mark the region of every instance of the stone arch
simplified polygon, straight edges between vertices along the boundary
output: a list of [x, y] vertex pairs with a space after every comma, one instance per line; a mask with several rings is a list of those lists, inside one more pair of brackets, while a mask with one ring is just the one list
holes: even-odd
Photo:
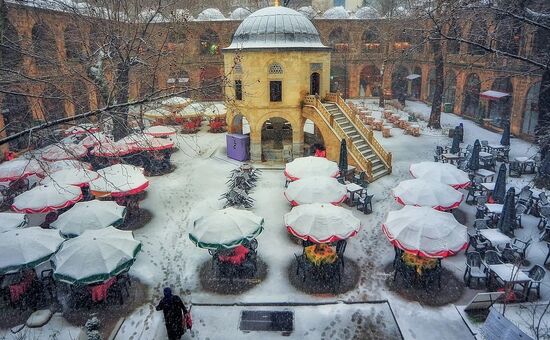
[[479, 110], [480, 93], [481, 87], [481, 82], [479, 76], [475, 73], [470, 73], [466, 78], [466, 79], [463, 91], [463, 96], [462, 113], [467, 116], [474, 117], [478, 116]]
[[349, 44], [350, 40], [350, 36], [347, 30], [345, 30], [341, 27], [335, 27], [329, 34], [328, 38], [329, 46], [333, 48], [335, 52], [343, 52], [347, 51]]
[[373, 26], [366, 29], [363, 33], [361, 38], [363, 45], [363, 51], [367, 53], [378, 53], [382, 52], [382, 48], [381, 41], [380, 32], [378, 28]]
[[231, 133], [243, 134], [247, 134], [251, 133], [252, 125], [253, 121], [252, 121], [244, 114], [240, 112], [231, 110], [226, 114], [226, 122], [228, 127], [228, 131]]
[[391, 78], [391, 89], [393, 98], [398, 98], [401, 96], [405, 96], [407, 92], [407, 82], [406, 78], [409, 73], [408, 68], [402, 65], [395, 65], [392, 71]]
[[42, 94], [42, 111], [44, 115], [44, 119], [47, 121], [51, 121], [62, 118], [66, 116], [65, 105], [65, 101], [66, 97], [62, 91], [53, 85], [49, 84], [50, 85], [46, 86]]
[[359, 78], [359, 91], [360, 97], [372, 97], [370, 96], [379, 97], [379, 89], [381, 85], [381, 76], [380, 71], [376, 65], [368, 64], [363, 66], [360, 73]]
[[[26, 129], [32, 126], [33, 116], [28, 100], [25, 96], [12, 94], [6, 94], [0, 103], [0, 111], [2, 114], [6, 136], [9, 136]], [[14, 150], [20, 150], [28, 147], [26, 138], [21, 138], [9, 142], [10, 148]], [[21, 91], [13, 91], [17, 93]]]
[[220, 53], [220, 39], [218, 33], [208, 27], [200, 36], [199, 43], [199, 50], [201, 55], [216, 55]]
[[536, 129], [538, 123], [539, 115], [539, 97], [541, 84], [540, 80], [530, 86], [527, 91], [526, 95], [524, 98], [522, 117], [521, 133], [533, 136], [535, 135]]
[[322, 133], [319, 127], [310, 119], [307, 118], [303, 120], [303, 128], [302, 128], [304, 135], [304, 149], [307, 153], [303, 156], [310, 156], [314, 154], [314, 150], [313, 148], [315, 144], [320, 144], [324, 146], [325, 144], [324, 138]]
[[296, 128], [302, 127], [292, 117], [287, 114], [280, 112], [271, 112], [256, 121], [256, 131], [260, 133], [261, 159], [267, 161], [285, 161], [292, 157], [292, 152], [294, 144], [296, 141]]
[[[468, 37], [470, 41], [485, 46], [487, 38], [487, 34], [488, 26], [486, 20], [480, 17], [476, 18], [478, 19], [472, 21]], [[481, 55], [485, 54], [485, 50], [477, 45], [472, 44], [468, 44], [468, 53], [475, 55]]]
[[344, 98], [347, 98], [348, 90], [348, 74], [347, 70], [346, 65], [337, 65], [331, 62], [330, 77], [330, 92], [340, 92]]
[[509, 94], [510, 95], [499, 99], [489, 101], [488, 112], [488, 118], [493, 119], [493, 125], [501, 126], [505, 121], [509, 121], [511, 117], [512, 108], [513, 102], [513, 86], [510, 77], [499, 77], [494, 80], [490, 89], [493, 90]]
[[55, 37], [52, 31], [45, 23], [39, 22], [34, 25], [31, 32], [32, 40], [32, 47], [34, 54], [35, 63], [38, 69], [46, 71], [46, 67], [56, 64], [58, 51]]
[[15, 27], [7, 20], [5, 22], [5, 26], [2, 32], [2, 43], [0, 46], [0, 51], [3, 58], [2, 59], [5, 67], [9, 69], [18, 69], [22, 64], [23, 56], [21, 52], [21, 40], [19, 35]]
[[456, 73], [452, 70], [448, 70], [445, 80], [445, 86], [443, 96], [444, 103], [450, 103], [453, 108], [456, 101], [457, 76]]
[[522, 23], [517, 19], [511, 17], [505, 16], [500, 18], [497, 16], [494, 38], [496, 39], [496, 47], [498, 50], [513, 54], [518, 54], [519, 52], [521, 43], [523, 39], [522, 32]]
[[64, 31], [65, 57], [67, 61], [77, 61], [81, 58], [82, 54], [82, 38], [80, 34], [80, 30], [73, 24], [68, 24]]

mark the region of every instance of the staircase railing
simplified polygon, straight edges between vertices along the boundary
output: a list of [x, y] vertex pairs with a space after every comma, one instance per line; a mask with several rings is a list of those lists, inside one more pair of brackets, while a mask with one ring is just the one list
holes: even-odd
[[357, 113], [349, 107], [343, 98], [337, 93], [328, 93], [326, 96], [326, 101], [335, 103], [342, 109], [343, 113], [356, 128], [358, 132], [362, 135], [369, 144], [373, 150], [379, 157], [386, 166], [389, 172], [392, 173], [392, 156], [391, 152], [386, 151], [376, 138], [374, 136], [373, 132], [369, 129], [366, 126]]
[[372, 164], [370, 160], [365, 159], [357, 147], [351, 141], [347, 136], [344, 130], [334, 121], [334, 117], [330, 114], [324, 105], [313, 95], [305, 96], [304, 104], [306, 105], [313, 106], [325, 121], [332, 129], [335, 134], [340, 140], [345, 139], [348, 147], [348, 151], [353, 158], [365, 172], [367, 177], [369, 181], [373, 179], [372, 168]]

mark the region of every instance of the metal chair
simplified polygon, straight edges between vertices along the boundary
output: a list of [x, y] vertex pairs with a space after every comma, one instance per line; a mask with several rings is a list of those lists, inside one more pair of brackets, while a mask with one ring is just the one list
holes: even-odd
[[500, 255], [497, 251], [493, 250], [487, 250], [485, 253], [484, 257], [484, 261], [487, 266], [492, 265], [503, 264], [502, 259], [501, 261]]
[[537, 226], [539, 229], [540, 230], [546, 227], [548, 222], [548, 219], [550, 219], [550, 205], [545, 205], [547, 206], [541, 206], [539, 209], [540, 218], [539, 222]]
[[529, 241], [525, 241], [518, 239], [514, 239], [511, 245], [510, 245], [512, 250], [513, 249], [519, 256], [522, 261], [526, 258], [526, 252], [528, 248], [532, 242], [532, 239], [527, 240]]
[[487, 152], [488, 152], [489, 148], [489, 142], [487, 140], [483, 140], [481, 141], [480, 142], [481, 146], [481, 150]]
[[525, 272], [530, 279], [527, 297], [530, 295], [531, 289], [536, 289], [537, 296], [540, 300], [540, 286], [545, 276], [546, 272], [544, 268], [538, 265], [534, 265], [529, 271]]
[[546, 196], [545, 192], [540, 192], [539, 197], [539, 204], [542, 206], [549, 205], [550, 203], [548, 200], [547, 196]]
[[[481, 196], [483, 191], [482, 190], [480, 185], [482, 182], [481, 178], [477, 177], [473, 177], [470, 185], [468, 188], [468, 192], [465, 201], [466, 203], [475, 201], [477, 196]], [[471, 197], [472, 199], [469, 198]]]
[[481, 240], [475, 235], [469, 235], [469, 242], [465, 251], [465, 252], [469, 252], [468, 251], [471, 246], [474, 250], [476, 252], [483, 254], [487, 251], [490, 250], [491, 246], [490, 242]]
[[357, 205], [357, 209], [363, 211], [364, 214], [369, 214], [373, 212], [372, 203], [372, 199], [375, 195], [369, 195], [365, 194], [359, 198]]
[[509, 163], [509, 167], [508, 172], [509, 170], [509, 177], [517, 177], [517, 178], [521, 177], [522, 173], [522, 168], [520, 163], [516, 161], [513, 161]]
[[535, 160], [531, 158], [523, 163], [523, 173], [528, 174], [535, 174], [536, 172], [536, 164]]
[[476, 204], [476, 219], [481, 219], [485, 217], [486, 212], [486, 208], [485, 204], [489, 201], [486, 195], [480, 195], [475, 198]]
[[476, 219], [473, 224], [474, 229], [477, 231], [484, 229], [488, 229], [489, 228], [488, 223], [489, 222], [485, 219]]
[[528, 209], [528, 208], [525, 204], [521, 203], [518, 203], [515, 208], [516, 212], [516, 225], [520, 227], [518, 228], [523, 228], [522, 223], [522, 215], [526, 213]]
[[347, 245], [347, 241], [345, 240], [340, 240], [336, 242], [336, 251], [338, 264], [340, 265], [342, 270], [343, 270], [345, 266], [344, 255], [345, 250]]
[[487, 272], [486, 268], [483, 263], [480, 253], [476, 252], [471, 252], [466, 254], [466, 269], [463, 278], [469, 288], [470, 284], [472, 278], [476, 279], [477, 285], [481, 279], [485, 280], [485, 283], [487, 283]]
[[525, 204], [528, 207], [530, 207], [531, 201], [532, 195], [533, 197], [533, 192], [532, 192], [530, 187], [525, 185], [517, 195], [517, 202]]

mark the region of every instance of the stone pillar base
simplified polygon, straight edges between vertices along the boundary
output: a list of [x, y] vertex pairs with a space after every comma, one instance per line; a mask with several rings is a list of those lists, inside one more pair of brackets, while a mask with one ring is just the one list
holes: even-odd
[[293, 143], [292, 145], [293, 159], [300, 157], [303, 157], [303, 153], [304, 143], [302, 142], [300, 143]]
[[261, 162], [261, 143], [251, 143], [250, 146], [250, 156], [252, 161], [257, 162]]

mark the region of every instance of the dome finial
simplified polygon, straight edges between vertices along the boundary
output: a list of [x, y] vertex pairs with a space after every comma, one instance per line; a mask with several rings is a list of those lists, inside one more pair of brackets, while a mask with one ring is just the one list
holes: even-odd
[[274, 6], [277, 7], [280, 5], [279, 0], [274, 0]]

